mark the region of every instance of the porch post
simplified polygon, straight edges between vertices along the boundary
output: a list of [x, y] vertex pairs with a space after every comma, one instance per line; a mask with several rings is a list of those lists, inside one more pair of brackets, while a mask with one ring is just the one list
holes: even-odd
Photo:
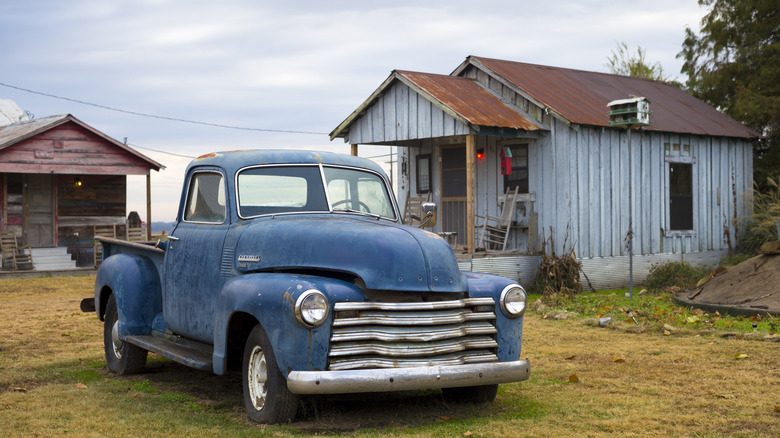
[[151, 213], [151, 186], [150, 171], [146, 176], [146, 192], [147, 206], [146, 211], [147, 209], [146, 232], [146, 240], [151, 241], [152, 216]]
[[476, 212], [475, 204], [476, 180], [475, 176], [476, 170], [476, 134], [470, 134], [466, 136], [466, 229], [466, 240], [468, 253], [472, 255], [475, 251], [475, 216]]
[[356, 144], [351, 144], [351, 155], [354, 156], [358, 156], [358, 145]]

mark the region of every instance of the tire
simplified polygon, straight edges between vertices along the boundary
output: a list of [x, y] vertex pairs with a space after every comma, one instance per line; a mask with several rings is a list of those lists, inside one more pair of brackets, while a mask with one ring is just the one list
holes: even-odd
[[483, 404], [493, 402], [497, 394], [498, 384], [490, 385], [466, 387], [442, 388], [442, 394], [445, 401], [452, 403], [468, 403]]
[[123, 341], [119, 338], [118, 325], [118, 313], [115, 296], [112, 293], [107, 303], [105, 315], [104, 330], [104, 346], [107, 364], [109, 370], [119, 375], [124, 375], [136, 373], [142, 370], [145, 366], [148, 352], [141, 348]]
[[246, 411], [250, 420], [260, 423], [271, 424], [292, 422], [295, 418], [299, 403], [299, 397], [291, 393], [287, 387], [286, 380], [278, 368], [276, 360], [269, 341], [262, 327], [258, 324], [251, 332], [248, 338], [244, 349], [242, 378], [243, 392]]

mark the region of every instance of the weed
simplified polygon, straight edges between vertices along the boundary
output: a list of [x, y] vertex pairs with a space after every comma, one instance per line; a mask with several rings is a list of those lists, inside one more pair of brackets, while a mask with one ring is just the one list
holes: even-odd
[[646, 281], [646, 285], [649, 289], [659, 291], [671, 287], [676, 287], [682, 290], [685, 290], [695, 286], [698, 281], [710, 273], [711, 268], [703, 266], [694, 267], [686, 262], [665, 262], [667, 263], [654, 264], [650, 267], [649, 274]]
[[768, 178], [767, 191], [761, 192], [754, 188], [752, 197], [753, 205], [753, 214], [748, 217], [744, 233], [740, 236], [736, 252], [751, 255], [755, 255], [762, 244], [779, 239], [777, 228], [777, 221], [780, 220], [780, 187], [774, 179]]

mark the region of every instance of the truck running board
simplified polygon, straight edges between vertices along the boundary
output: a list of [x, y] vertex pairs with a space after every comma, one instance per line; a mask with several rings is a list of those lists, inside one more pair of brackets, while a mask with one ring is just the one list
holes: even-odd
[[129, 335], [124, 340], [146, 350], [156, 353], [187, 366], [202, 370], [212, 370], [212, 350], [207, 348], [198, 348], [193, 345], [183, 345], [174, 341], [145, 335]]

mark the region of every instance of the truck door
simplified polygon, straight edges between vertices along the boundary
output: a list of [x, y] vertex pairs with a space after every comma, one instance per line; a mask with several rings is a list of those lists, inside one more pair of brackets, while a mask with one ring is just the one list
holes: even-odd
[[170, 236], [165, 258], [163, 304], [166, 326], [175, 333], [194, 339], [209, 343], [213, 342], [214, 317], [216, 296], [226, 278], [220, 275], [221, 262], [224, 241], [229, 225], [227, 215], [228, 208], [224, 175], [218, 169], [198, 169], [190, 174], [187, 193], [178, 224]]

